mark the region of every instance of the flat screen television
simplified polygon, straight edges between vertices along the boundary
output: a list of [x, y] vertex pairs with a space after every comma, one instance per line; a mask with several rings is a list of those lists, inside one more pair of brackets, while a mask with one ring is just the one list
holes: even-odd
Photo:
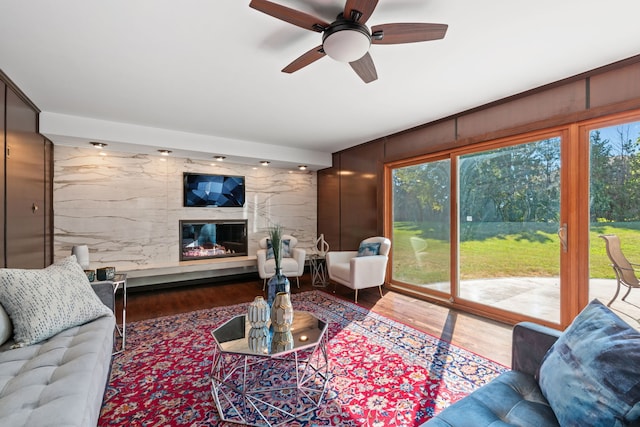
[[243, 176], [233, 176], [191, 173], [183, 173], [184, 189], [184, 207], [240, 207], [244, 206], [245, 200], [245, 180]]

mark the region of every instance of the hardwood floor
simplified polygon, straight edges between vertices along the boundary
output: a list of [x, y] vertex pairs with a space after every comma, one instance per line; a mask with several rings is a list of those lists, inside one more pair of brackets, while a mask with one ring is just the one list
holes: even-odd
[[[381, 299], [377, 287], [359, 291], [359, 305], [385, 316], [441, 338], [480, 355], [510, 367], [511, 355], [511, 326], [423, 301], [415, 298], [387, 290]], [[141, 288], [130, 288], [127, 301], [127, 323], [131, 322], [201, 309], [252, 301], [255, 296], [262, 294], [262, 281], [257, 278], [242, 279], [206, 284], [183, 286], [161, 289], [141, 290]], [[334, 285], [330, 284], [327, 288], [312, 288], [310, 276], [306, 274], [300, 279], [300, 290], [295, 285], [295, 280], [291, 280], [292, 294], [316, 289], [333, 294]], [[351, 289], [338, 285], [334, 295], [349, 301], [353, 301], [354, 294]], [[118, 294], [117, 305], [121, 307], [122, 297]]]

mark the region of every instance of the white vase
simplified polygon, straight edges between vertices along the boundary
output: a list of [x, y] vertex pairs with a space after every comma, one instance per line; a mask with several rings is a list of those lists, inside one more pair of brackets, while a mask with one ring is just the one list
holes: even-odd
[[84, 270], [89, 269], [90, 261], [88, 245], [77, 245], [72, 247], [71, 253], [76, 256], [77, 261]]
[[268, 321], [270, 317], [270, 310], [269, 306], [262, 296], [256, 296], [253, 302], [250, 303], [248, 307], [248, 320], [252, 328], [261, 328], [266, 326]]
[[269, 353], [270, 344], [269, 341], [270, 336], [269, 329], [265, 326], [261, 327], [254, 327], [250, 328], [248, 336], [248, 347], [254, 352], [258, 354], [265, 354]]

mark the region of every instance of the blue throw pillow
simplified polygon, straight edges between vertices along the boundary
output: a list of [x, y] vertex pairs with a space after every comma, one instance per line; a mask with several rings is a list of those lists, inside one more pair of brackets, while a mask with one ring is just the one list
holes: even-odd
[[273, 246], [270, 239], [267, 239], [267, 248], [266, 259], [273, 259], [274, 257]]
[[283, 239], [282, 242], [282, 257], [285, 258], [290, 258], [292, 255], [292, 251], [290, 239]]
[[[292, 251], [290, 239], [283, 239], [282, 242], [282, 257], [284, 258], [293, 256], [291, 254]], [[270, 239], [267, 239], [267, 250], [266, 259], [273, 259], [274, 257], [273, 246]]]
[[379, 255], [379, 252], [381, 244], [379, 243], [361, 243], [359, 247], [357, 256], [359, 257]]
[[539, 381], [540, 387], [562, 426], [621, 426], [640, 425], [640, 333], [632, 328], [599, 301], [594, 300], [582, 311], [546, 354], [539, 372]]

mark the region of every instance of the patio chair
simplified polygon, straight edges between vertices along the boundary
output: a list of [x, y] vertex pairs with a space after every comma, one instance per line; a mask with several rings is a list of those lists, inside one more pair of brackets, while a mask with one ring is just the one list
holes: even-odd
[[617, 283], [617, 288], [613, 297], [606, 306], [609, 306], [617, 298], [622, 284], [628, 288], [628, 290], [622, 298], [623, 302], [629, 294], [632, 288], [640, 288], [640, 282], [636, 276], [634, 266], [640, 266], [640, 264], [630, 263], [624, 255], [621, 249], [620, 238], [616, 235], [600, 235], [599, 237], [605, 240], [607, 255], [612, 263], [611, 265], [616, 275]]

